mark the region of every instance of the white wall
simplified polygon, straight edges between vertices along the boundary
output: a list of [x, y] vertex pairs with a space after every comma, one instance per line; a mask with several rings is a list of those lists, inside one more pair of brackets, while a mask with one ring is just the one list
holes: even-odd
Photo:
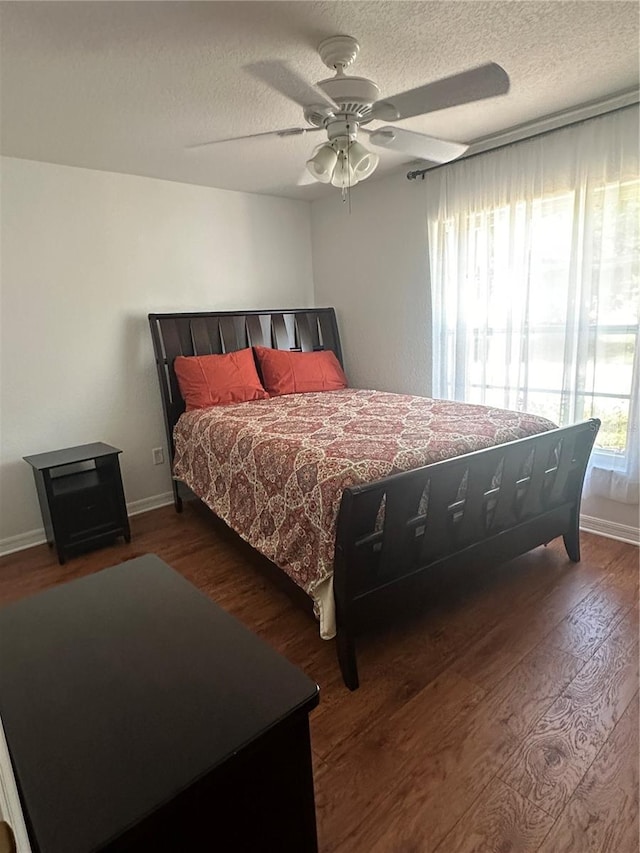
[[430, 308], [424, 189], [400, 175], [359, 185], [352, 192], [351, 213], [337, 190], [331, 197], [312, 203], [313, 262], [316, 306], [332, 305], [336, 307], [348, 376], [353, 386], [427, 395], [431, 388]]
[[166, 446], [160, 398], [147, 319], [147, 312], [304, 306], [313, 304], [310, 215], [308, 203], [2, 157], [1, 211], [0, 388], [0, 552], [42, 540], [42, 525], [31, 470], [22, 456], [100, 440], [122, 448], [121, 462], [127, 502], [141, 508], [170, 491], [169, 467], [152, 465], [151, 447]]
[[[420, 180], [410, 183], [402, 173], [384, 179], [359, 185], [352, 191], [351, 214], [342, 202], [338, 191], [332, 197], [312, 202], [313, 266], [316, 304], [336, 306], [347, 372], [353, 386], [428, 395], [431, 387], [429, 276], [424, 186]], [[583, 527], [606, 535], [638, 541], [638, 506], [591, 498], [582, 504]]]

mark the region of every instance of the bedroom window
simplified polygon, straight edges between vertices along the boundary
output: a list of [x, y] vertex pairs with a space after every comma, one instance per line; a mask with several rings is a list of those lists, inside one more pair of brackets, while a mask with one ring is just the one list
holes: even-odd
[[637, 502], [638, 389], [639, 375], [637, 349], [640, 312], [640, 183], [638, 167], [638, 110], [632, 108], [426, 174], [433, 305], [434, 396], [533, 412], [563, 425], [594, 416], [602, 420], [594, 466], [617, 473], [605, 478], [607, 497]]

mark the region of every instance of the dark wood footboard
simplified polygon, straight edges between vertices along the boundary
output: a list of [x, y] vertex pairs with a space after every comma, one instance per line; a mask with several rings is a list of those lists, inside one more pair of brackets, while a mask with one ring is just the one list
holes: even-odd
[[372, 483], [345, 489], [338, 518], [334, 570], [334, 592], [336, 604], [338, 657], [345, 684], [352, 690], [359, 686], [354, 639], [371, 611], [385, 602], [393, 588], [412, 590], [430, 572], [471, 563], [481, 566], [493, 562], [503, 562], [562, 535], [570, 560], [579, 561], [579, 518], [581, 494], [588, 459], [601, 422], [594, 419], [390, 476]]

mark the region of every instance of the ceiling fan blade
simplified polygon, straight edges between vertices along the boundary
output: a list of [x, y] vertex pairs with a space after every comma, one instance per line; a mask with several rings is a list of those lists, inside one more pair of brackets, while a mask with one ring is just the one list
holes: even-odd
[[393, 121], [427, 113], [503, 94], [509, 91], [510, 82], [507, 74], [502, 67], [495, 63], [489, 63], [378, 101], [372, 106], [372, 117], [384, 121]]
[[316, 106], [326, 109], [328, 113], [332, 113], [339, 108], [328, 95], [305, 79], [285, 62], [278, 60], [265, 60], [243, 66], [253, 76], [304, 108], [311, 106]]
[[264, 137], [277, 136], [277, 137], [300, 136], [324, 129], [319, 127], [309, 127], [305, 128], [289, 128], [280, 130], [263, 132], [255, 134], [213, 140], [188, 146], [186, 146], [187, 150], [193, 150], [224, 143], [233, 142]]
[[465, 144], [439, 139], [422, 134], [391, 126], [386, 126], [372, 131], [364, 129], [369, 135], [370, 142], [378, 147], [387, 148], [411, 155], [417, 158], [440, 164], [456, 159], [466, 152], [469, 146]]

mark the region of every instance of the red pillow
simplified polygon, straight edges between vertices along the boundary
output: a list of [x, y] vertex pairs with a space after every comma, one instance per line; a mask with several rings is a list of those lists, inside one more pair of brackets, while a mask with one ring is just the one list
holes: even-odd
[[347, 379], [333, 351], [301, 352], [294, 352], [257, 346], [254, 347], [262, 376], [264, 386], [271, 396], [298, 393], [320, 391], [338, 390], [348, 387]]
[[185, 401], [187, 411], [213, 406], [269, 398], [258, 376], [251, 347], [224, 354], [187, 357], [178, 356], [173, 363], [182, 396]]

